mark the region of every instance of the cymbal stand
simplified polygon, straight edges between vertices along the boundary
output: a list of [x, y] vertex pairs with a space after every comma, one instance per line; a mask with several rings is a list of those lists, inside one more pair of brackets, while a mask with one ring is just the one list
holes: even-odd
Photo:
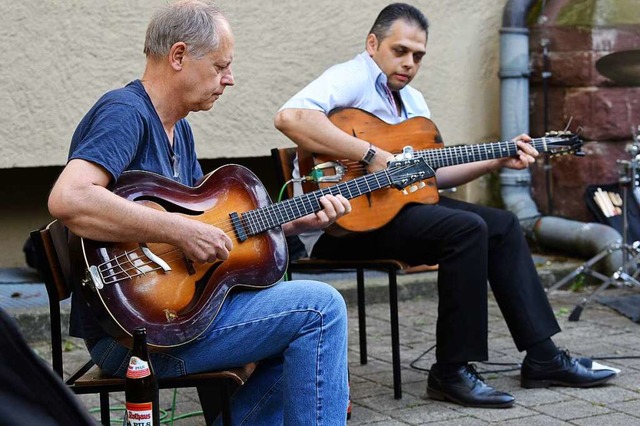
[[[581, 300], [574, 308], [569, 317], [569, 321], [578, 321], [583, 310], [592, 299], [611, 285], [619, 286], [640, 286], [640, 282], [637, 278], [640, 273], [638, 266], [640, 259], [640, 241], [636, 241], [631, 244], [628, 243], [628, 201], [637, 202], [635, 197], [629, 198], [629, 189], [633, 187], [633, 194], [637, 193], [638, 183], [636, 178], [640, 165], [640, 137], [634, 132], [634, 142], [628, 150], [632, 155], [631, 161], [621, 160], [617, 161], [619, 168], [619, 177], [618, 182], [622, 190], [622, 208], [623, 224], [622, 241], [617, 241], [610, 244], [604, 249], [549, 288], [546, 292], [551, 292], [562, 287], [581, 274], [585, 274], [596, 278], [602, 282], [591, 294]], [[602, 259], [618, 250], [622, 252], [622, 265], [611, 276], [607, 276], [591, 268]]]

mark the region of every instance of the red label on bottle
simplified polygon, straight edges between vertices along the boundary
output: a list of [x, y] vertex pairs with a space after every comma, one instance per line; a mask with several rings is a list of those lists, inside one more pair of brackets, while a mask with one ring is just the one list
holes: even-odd
[[148, 362], [141, 359], [133, 355], [130, 359], [129, 365], [126, 374], [127, 378], [137, 379], [146, 377], [151, 374]]
[[140, 403], [136, 403], [126, 402], [127, 418], [127, 426], [149, 426], [153, 424], [153, 417], [152, 402]]

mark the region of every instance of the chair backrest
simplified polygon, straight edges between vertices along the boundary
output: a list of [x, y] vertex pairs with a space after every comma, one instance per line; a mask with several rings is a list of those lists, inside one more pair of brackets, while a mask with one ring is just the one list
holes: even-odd
[[70, 297], [72, 288], [70, 279], [71, 269], [66, 231], [64, 227], [59, 221], [55, 220], [44, 227], [31, 232], [31, 238], [34, 246], [36, 266], [44, 282], [47, 292], [49, 301], [52, 355], [52, 363], [54, 369], [62, 378], [63, 374], [62, 357], [62, 335], [60, 302]]
[[[276, 178], [276, 183], [282, 188], [280, 191], [280, 198], [285, 199], [293, 198], [294, 194], [294, 186], [289, 182], [293, 177], [294, 161], [297, 151], [296, 147], [288, 147], [286, 148], [273, 148], [271, 152]], [[290, 262], [303, 258], [307, 258], [308, 255], [302, 242], [297, 236], [287, 236], [286, 238], [289, 250], [289, 258]]]
[[35, 248], [38, 263], [37, 265], [40, 272], [46, 274], [48, 279], [45, 285], [51, 286], [51, 290], [55, 290], [56, 298], [59, 302], [71, 296], [71, 263], [67, 239], [67, 232], [65, 228], [58, 220], [54, 220], [43, 228], [33, 231], [31, 235]]
[[[292, 179], [293, 167], [293, 163], [296, 153], [296, 147], [289, 147], [287, 148], [273, 148], [271, 152], [275, 170], [277, 181], [280, 186], [284, 186], [288, 181]], [[287, 185], [286, 190], [286, 196], [282, 198], [293, 198], [293, 185]]]

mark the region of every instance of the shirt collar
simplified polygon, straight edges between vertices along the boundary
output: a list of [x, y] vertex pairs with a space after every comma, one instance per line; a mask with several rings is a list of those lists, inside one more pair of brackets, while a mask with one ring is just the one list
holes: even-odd
[[374, 81], [376, 81], [376, 84], [385, 85], [387, 84], [387, 77], [375, 62], [370, 56], [366, 50], [359, 56], [361, 56], [368, 68], [370, 74]]
[[[387, 86], [387, 82], [388, 80], [386, 75], [375, 62], [370, 56], [366, 50], [359, 55], [367, 66], [370, 75], [380, 90], [384, 90], [384, 87]], [[408, 85], [397, 91], [402, 95], [407, 91]]]
[[[376, 90], [383, 99], [388, 99], [389, 107], [393, 110], [392, 115], [397, 117], [395, 100], [393, 98], [390, 90], [387, 85], [388, 80], [386, 75], [369, 55], [367, 51], [365, 51], [359, 55], [367, 66], [367, 68], [372, 79], [375, 83]], [[405, 87], [398, 91], [401, 99], [405, 99], [403, 95], [407, 89], [407, 85]], [[402, 114], [406, 116], [406, 110], [403, 101], [402, 104]]]

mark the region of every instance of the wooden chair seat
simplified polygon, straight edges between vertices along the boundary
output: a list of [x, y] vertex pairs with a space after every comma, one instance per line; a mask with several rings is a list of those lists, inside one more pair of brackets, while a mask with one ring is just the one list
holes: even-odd
[[[199, 381], [232, 380], [239, 386], [244, 385], [255, 369], [256, 365], [254, 362], [241, 367], [227, 370], [198, 373], [170, 378], [159, 379], [159, 388], [166, 389], [187, 387], [194, 381]], [[97, 366], [90, 361], [90, 365], [85, 364], [85, 368], [89, 369], [71, 382], [67, 383], [70, 387], [74, 388], [93, 387], [98, 381], [104, 388], [109, 388], [111, 392], [124, 391], [125, 379], [109, 375], [105, 373]]]

